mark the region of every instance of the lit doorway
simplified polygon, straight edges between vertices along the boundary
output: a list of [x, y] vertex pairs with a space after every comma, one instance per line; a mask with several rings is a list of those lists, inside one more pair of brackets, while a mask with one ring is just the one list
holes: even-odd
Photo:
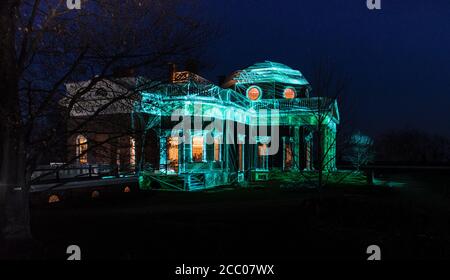
[[169, 137], [167, 141], [167, 149], [168, 153], [167, 154], [167, 172], [170, 173], [178, 173], [179, 163], [179, 138], [177, 137]]

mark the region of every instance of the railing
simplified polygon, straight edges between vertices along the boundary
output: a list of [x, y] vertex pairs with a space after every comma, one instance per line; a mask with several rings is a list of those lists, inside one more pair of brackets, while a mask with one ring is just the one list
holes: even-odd
[[187, 83], [166, 85], [153, 92], [142, 93], [142, 100], [138, 105], [136, 110], [144, 113], [162, 115], [171, 115], [175, 109], [184, 109], [186, 100], [192, 103], [205, 103], [216, 104], [225, 107], [239, 109], [247, 112], [252, 109], [256, 111], [266, 109], [268, 110], [275, 109], [282, 111], [314, 112], [320, 111], [324, 112], [329, 111], [335, 99], [324, 97], [301, 98], [289, 99], [264, 99], [254, 102], [250, 100], [243, 94], [230, 89], [224, 89], [212, 84], [204, 84], [192, 82]]
[[38, 168], [33, 172], [32, 177], [32, 184], [44, 183], [49, 182], [59, 182], [62, 180], [68, 180], [90, 178], [100, 178], [104, 176], [113, 176], [118, 177], [121, 175], [134, 173], [134, 166], [122, 166], [108, 165], [96, 164], [94, 165], [81, 165], [57, 166], [47, 166]]
[[269, 109], [288, 110], [295, 109], [308, 111], [307, 110], [329, 109], [329, 108], [333, 101], [332, 99], [320, 97], [313, 97], [311, 98], [307, 98], [285, 99], [279, 99], [261, 100], [254, 103], [253, 108], [257, 110], [264, 109]]

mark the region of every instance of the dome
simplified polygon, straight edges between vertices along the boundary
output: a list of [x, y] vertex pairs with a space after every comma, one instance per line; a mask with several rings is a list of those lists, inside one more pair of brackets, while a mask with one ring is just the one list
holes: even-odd
[[299, 86], [309, 85], [308, 81], [304, 77], [300, 71], [293, 69], [286, 65], [279, 63], [268, 61], [257, 63], [239, 72], [234, 78], [237, 84], [249, 84], [268, 83], [275, 82], [292, 85]]

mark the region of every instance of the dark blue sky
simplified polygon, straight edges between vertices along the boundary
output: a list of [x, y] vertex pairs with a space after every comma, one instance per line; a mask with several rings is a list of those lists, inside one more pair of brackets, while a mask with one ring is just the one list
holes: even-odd
[[224, 1], [210, 0], [205, 4], [208, 15], [222, 24], [223, 35], [215, 42], [209, 46], [209, 54], [215, 67], [203, 75], [212, 80], [216, 80], [218, 75], [228, 74], [234, 70], [241, 69], [258, 61], [269, 60], [284, 63], [301, 71], [309, 79], [319, 60], [328, 58], [339, 72], [350, 78], [345, 98], [350, 102], [345, 105], [341, 113], [343, 118], [349, 120], [351, 126], [373, 135], [392, 129], [415, 128], [422, 130], [450, 135], [450, 1], [446, 0], [421, 1], [391, 0], [382, 0], [382, 11], [371, 11], [366, 8], [366, 0], [228, 0]]

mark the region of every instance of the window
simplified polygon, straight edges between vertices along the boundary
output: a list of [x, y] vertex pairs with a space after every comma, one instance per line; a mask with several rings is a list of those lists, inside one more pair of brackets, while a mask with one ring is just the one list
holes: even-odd
[[130, 137], [130, 165], [135, 166], [136, 164], [136, 143], [134, 138]]
[[121, 151], [119, 147], [116, 151], [116, 164], [119, 168], [121, 165]]
[[203, 157], [204, 153], [203, 149], [204, 147], [204, 140], [203, 136], [194, 136], [192, 139], [192, 160], [195, 162], [199, 162], [203, 161]]
[[178, 137], [171, 137], [167, 139], [167, 144], [168, 164], [168, 170], [173, 172], [177, 172], [178, 170], [179, 156], [179, 141]]
[[267, 170], [268, 168], [268, 151], [267, 144], [262, 144], [258, 145], [258, 168], [262, 170]]
[[239, 171], [244, 171], [244, 156], [243, 152], [244, 146], [243, 144], [238, 144], [238, 155], [239, 161], [238, 165]]
[[220, 161], [220, 154], [221, 156], [220, 150], [221, 146], [220, 145], [220, 138], [216, 137], [215, 139], [214, 137], [214, 161]]
[[293, 148], [292, 143], [288, 142], [286, 143], [285, 144], [285, 157], [284, 168], [287, 169], [291, 169], [293, 166]]
[[291, 87], [287, 87], [284, 91], [283, 94], [284, 98], [289, 99], [294, 99], [296, 96], [296, 91], [295, 89]]
[[248, 88], [246, 94], [249, 99], [253, 101], [256, 101], [260, 99], [262, 95], [262, 91], [260, 87], [256, 86], [252, 86]]
[[79, 135], [76, 139], [76, 156], [78, 159], [79, 164], [87, 164], [88, 162], [88, 154], [87, 156], [88, 144], [87, 139], [83, 135]]

